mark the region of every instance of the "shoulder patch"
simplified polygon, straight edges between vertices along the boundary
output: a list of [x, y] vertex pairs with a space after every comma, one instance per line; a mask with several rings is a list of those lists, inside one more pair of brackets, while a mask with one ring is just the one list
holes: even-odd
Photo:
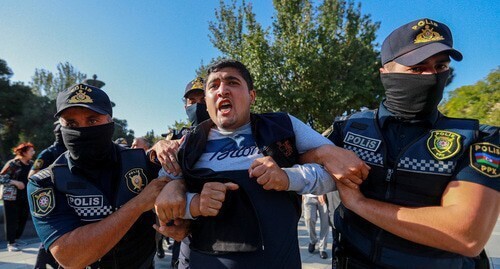
[[43, 166], [44, 162], [43, 159], [36, 159], [33, 166], [33, 170], [40, 170]]
[[31, 197], [33, 206], [32, 211], [33, 215], [39, 217], [48, 215], [55, 207], [55, 200], [54, 189], [52, 188], [41, 188], [31, 193]]
[[433, 130], [427, 140], [427, 149], [436, 160], [445, 160], [450, 158], [454, 156], [459, 153], [462, 147], [461, 142], [462, 137], [458, 134], [450, 131], [440, 130]]
[[145, 174], [142, 168], [134, 168], [130, 170], [123, 176], [125, 177], [127, 186], [130, 191], [137, 194], [137, 193], [141, 192], [144, 187], [148, 184], [148, 179]]
[[500, 175], [498, 170], [500, 161], [500, 146], [485, 142], [473, 144], [470, 148], [470, 166], [482, 174], [494, 178]]

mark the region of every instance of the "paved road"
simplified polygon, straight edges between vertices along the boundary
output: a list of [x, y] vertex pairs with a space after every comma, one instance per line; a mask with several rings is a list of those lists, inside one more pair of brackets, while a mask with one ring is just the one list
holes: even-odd
[[[2, 220], [0, 221], [0, 269], [21, 269], [32, 268], [35, 263], [38, 247], [40, 242], [35, 232], [31, 221], [28, 221], [25, 233], [21, 239], [27, 243], [23, 248], [22, 252], [7, 252]], [[328, 252], [329, 258], [325, 260], [320, 258], [317, 250], [312, 254], [307, 252], [308, 238], [303, 219], [299, 221], [299, 242], [303, 269], [324, 269], [331, 268], [331, 235], [329, 241]], [[500, 217], [495, 227], [492, 235], [486, 246], [486, 250], [495, 268], [500, 269]], [[171, 254], [168, 250], [164, 259], [160, 259], [156, 258], [156, 262], [157, 268], [165, 269], [170, 268]], [[319, 223], [316, 230], [319, 231]], [[0, 210], [4, 209], [0, 205]]]
[[[36, 261], [36, 257], [40, 243], [40, 242], [34, 231], [33, 224], [29, 220], [24, 234], [21, 240], [27, 243], [23, 248], [22, 252], [8, 252], [6, 249], [6, 244], [2, 225], [0, 225], [0, 252], [0, 269], [22, 269], [33, 268]], [[301, 219], [299, 223], [299, 242], [303, 269], [322, 269], [331, 268], [331, 235], [330, 237], [328, 254], [329, 258], [324, 260], [320, 258], [317, 249], [315, 253], [308, 253], [307, 249], [308, 245], [308, 238], [303, 219]], [[161, 259], [156, 258], [156, 268], [166, 269], [170, 268], [171, 252], [167, 250], [165, 258]], [[316, 229], [319, 231], [319, 222]]]

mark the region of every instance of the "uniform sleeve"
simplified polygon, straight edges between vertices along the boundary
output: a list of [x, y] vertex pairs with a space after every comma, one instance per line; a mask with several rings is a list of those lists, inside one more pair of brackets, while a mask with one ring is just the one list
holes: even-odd
[[47, 150], [43, 150], [37, 157], [32, 167], [31, 166], [31, 170], [40, 170], [48, 167], [53, 161], [52, 158], [53, 160], [52, 154]]
[[484, 137], [469, 147], [463, 155], [459, 164], [455, 180], [462, 181], [467, 181], [477, 183], [493, 189], [500, 192], [500, 173], [499, 169], [500, 157], [499, 136], [498, 127], [491, 127], [488, 131], [488, 133], [484, 133]]
[[313, 149], [326, 144], [332, 144], [332, 142], [327, 139], [307, 125], [290, 114], [289, 116], [291, 120], [296, 140], [296, 145], [299, 155], [311, 149]]
[[30, 178], [27, 188], [30, 211], [37, 234], [48, 250], [53, 242], [66, 233], [71, 231], [83, 225], [73, 209], [69, 205], [65, 194], [57, 191], [51, 181], [51, 174], [48, 169], [44, 169]]
[[342, 132], [342, 128], [345, 121], [342, 119], [345, 119], [345, 117], [341, 117], [339, 118], [343, 120], [337, 120], [332, 124], [330, 132], [324, 135], [328, 138], [328, 139], [336, 145], [340, 147], [344, 146], [343, 145]]

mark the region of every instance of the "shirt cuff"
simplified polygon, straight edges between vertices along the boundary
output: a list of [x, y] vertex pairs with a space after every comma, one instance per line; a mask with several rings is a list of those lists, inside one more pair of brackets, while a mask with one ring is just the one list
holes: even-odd
[[302, 179], [304, 176], [300, 168], [296, 166], [292, 167], [286, 168], [282, 168], [283, 171], [284, 170], [287, 175], [289, 180], [289, 184], [288, 191], [294, 191], [298, 192], [304, 189], [306, 184], [305, 183]]
[[186, 195], [186, 203], [185, 214], [183, 218], [184, 219], [190, 219], [192, 220], [197, 218], [193, 218], [190, 211], [190, 204], [195, 195], [197, 195], [197, 193], [193, 193], [187, 192]]

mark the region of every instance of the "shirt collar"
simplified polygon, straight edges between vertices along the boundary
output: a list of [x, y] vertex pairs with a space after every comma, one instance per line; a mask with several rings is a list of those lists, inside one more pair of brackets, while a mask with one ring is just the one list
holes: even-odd
[[388, 110], [383, 103], [384, 103], [385, 99], [380, 104], [378, 109], [377, 118], [379, 125], [381, 128], [385, 128], [388, 122], [393, 121], [401, 122], [405, 122], [433, 126], [436, 122], [438, 118], [440, 113], [436, 110], [426, 118], [422, 119], [410, 120], [406, 121], [396, 118], [393, 113]]

